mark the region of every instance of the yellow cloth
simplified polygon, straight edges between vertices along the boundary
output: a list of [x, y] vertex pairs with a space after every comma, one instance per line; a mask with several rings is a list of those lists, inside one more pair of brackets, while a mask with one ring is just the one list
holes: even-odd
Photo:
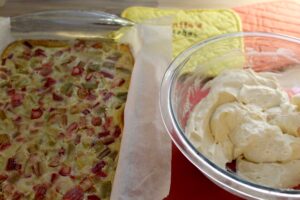
[[[122, 16], [123, 17], [138, 23], [151, 19], [167, 16], [174, 16], [173, 27], [173, 57], [175, 57], [184, 50], [196, 43], [212, 37], [218, 35], [222, 34], [242, 31], [241, 21], [238, 15], [233, 10], [227, 9], [216, 9], [212, 10], [206, 9], [184, 10], [176, 9], [167, 9], [144, 7], [129, 7], [123, 11]], [[181, 73], [184, 73], [192, 71], [199, 65], [204, 66], [196, 69], [204, 70], [204, 74], [208, 76], [215, 76], [224, 68], [238, 68], [242, 67], [244, 61], [244, 57], [242, 54], [242, 39], [238, 38], [239, 39], [229, 39], [221, 43], [217, 43], [209, 46], [199, 51], [188, 61], [187, 66]], [[226, 58], [224, 59], [218, 59], [222, 55], [229, 53], [229, 56], [235, 56], [235, 59]], [[216, 62], [211, 61], [215, 59], [221, 60]], [[232, 53], [233, 49], [238, 51]]]
[[153, 8], [147, 7], [129, 7], [122, 12], [122, 17], [129, 19], [135, 22], [141, 22], [148, 19], [158, 18], [164, 16], [173, 15], [175, 18], [173, 24], [173, 55], [176, 56], [185, 49], [198, 42], [220, 34], [242, 31], [240, 19], [238, 15], [233, 11], [229, 9], [209, 10], [202, 9], [192, 10], [168, 9]]

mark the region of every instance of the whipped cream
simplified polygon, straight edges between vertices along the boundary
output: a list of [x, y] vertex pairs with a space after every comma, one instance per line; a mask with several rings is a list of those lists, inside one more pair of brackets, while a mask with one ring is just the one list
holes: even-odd
[[250, 69], [245, 70], [239, 69], [225, 71], [205, 85], [203, 89], [209, 89], [208, 95], [199, 102], [194, 108], [189, 117], [186, 128], [186, 132], [187, 136], [196, 148], [208, 158], [219, 166], [225, 168], [227, 163], [236, 160], [237, 166], [236, 165], [238, 175], [252, 182], [267, 186], [281, 188], [287, 188], [297, 186], [300, 182], [300, 128], [299, 95], [290, 98], [285, 90], [281, 88], [275, 74], [267, 72], [256, 73]]

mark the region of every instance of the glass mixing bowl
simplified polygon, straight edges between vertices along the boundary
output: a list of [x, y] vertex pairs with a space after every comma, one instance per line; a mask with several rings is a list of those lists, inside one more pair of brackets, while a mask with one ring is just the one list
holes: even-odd
[[[185, 128], [188, 117], [193, 107], [208, 93], [202, 87], [207, 81], [212, 79], [225, 69], [234, 68], [251, 68], [256, 71], [270, 71], [276, 73], [284, 73], [285, 69], [298, 68], [297, 64], [300, 64], [300, 39], [287, 36], [269, 33], [247, 32], [241, 32], [222, 35], [212, 38], [194, 45], [177, 56], [170, 65], [165, 74], [161, 85], [160, 98], [160, 107], [162, 116], [166, 127], [173, 141], [183, 154], [203, 173], [212, 181], [224, 189], [237, 195], [245, 198], [262, 199], [300, 199], [300, 190], [271, 188], [249, 182], [226, 170], [219, 167], [209, 160], [195, 148], [185, 135]], [[300, 81], [296, 81], [300, 78], [300, 70], [293, 73], [285, 74], [286, 78], [296, 80], [284, 89], [300, 91]]]

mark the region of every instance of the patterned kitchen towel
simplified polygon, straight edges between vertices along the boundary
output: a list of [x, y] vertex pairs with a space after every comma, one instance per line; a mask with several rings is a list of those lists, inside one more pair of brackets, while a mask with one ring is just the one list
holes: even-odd
[[237, 32], [241, 31], [242, 29], [239, 16], [233, 11], [229, 9], [206, 10], [206, 9], [185, 10], [175, 9], [165, 9], [145, 7], [129, 7], [123, 11], [122, 16], [123, 17], [139, 23], [144, 21], [144, 20], [162, 17], [164, 16], [173, 15], [175, 18], [173, 25], [173, 55], [176, 56], [185, 49], [189, 47], [197, 42], [207, 39], [214, 36], [226, 33]]
[[[122, 16], [135, 22], [140, 23], [146, 20], [167, 16], [174, 16], [173, 27], [173, 57], [177, 56], [182, 51], [196, 43], [215, 36], [222, 34], [242, 31], [242, 28], [239, 16], [232, 10], [228, 9], [199, 9], [191, 10], [167, 9], [144, 7], [129, 7], [123, 11]], [[222, 68], [232, 64], [226, 61], [226, 59], [221, 62], [215, 63], [210, 61], [220, 56], [232, 51], [234, 49], [241, 51], [243, 45], [241, 39], [232, 40], [228, 39], [222, 43], [215, 44], [200, 51], [195, 55], [196, 59], [191, 59], [188, 64], [189, 66], [187, 71], [194, 69], [194, 67], [201, 65], [208, 67], [210, 75], [216, 75]], [[240, 64], [244, 58], [237, 56], [235, 63]]]

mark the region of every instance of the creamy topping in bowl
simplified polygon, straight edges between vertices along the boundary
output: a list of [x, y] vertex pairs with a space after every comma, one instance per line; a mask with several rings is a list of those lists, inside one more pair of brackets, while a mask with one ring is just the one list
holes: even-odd
[[280, 86], [274, 74], [265, 72], [257, 73], [249, 69], [245, 70], [240, 69], [225, 71], [205, 85], [203, 89], [209, 89], [208, 95], [199, 102], [194, 108], [189, 117], [186, 129], [187, 136], [196, 148], [208, 158], [219, 166], [225, 168], [228, 163], [236, 160], [236, 173], [240, 176], [252, 182], [268, 186], [281, 188], [294, 187], [300, 184], [300, 114], [297, 103], [300, 97], [296, 96], [289, 98], [287, 93]]

